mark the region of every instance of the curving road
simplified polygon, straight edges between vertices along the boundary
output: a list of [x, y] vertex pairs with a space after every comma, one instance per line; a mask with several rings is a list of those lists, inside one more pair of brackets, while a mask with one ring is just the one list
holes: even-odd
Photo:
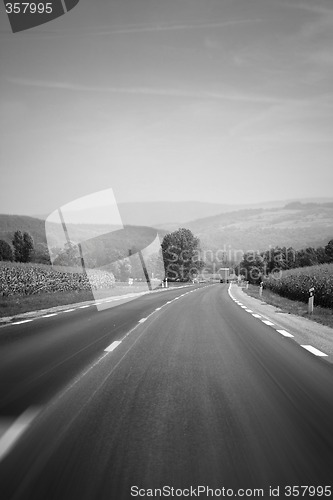
[[230, 299], [227, 285], [216, 284], [147, 295], [129, 303], [101, 312], [85, 309], [23, 325], [9, 326], [1, 331], [2, 352], [0, 359], [1, 388], [0, 415], [18, 415], [28, 407], [39, 407], [40, 411], [15, 445], [0, 461], [0, 498], [4, 500], [20, 499], [29, 500], [110, 500], [151, 497], [151, 489], [165, 487], [165, 493], [204, 498], [213, 498], [208, 490], [198, 490], [199, 486], [218, 490], [222, 496], [240, 496], [246, 490], [254, 496], [270, 499], [278, 491], [278, 498], [288, 498], [289, 486], [327, 487], [325, 496], [304, 494], [303, 498], [327, 496], [332, 489], [333, 441], [333, 365], [303, 349], [291, 339], [284, 337], [242, 309]]

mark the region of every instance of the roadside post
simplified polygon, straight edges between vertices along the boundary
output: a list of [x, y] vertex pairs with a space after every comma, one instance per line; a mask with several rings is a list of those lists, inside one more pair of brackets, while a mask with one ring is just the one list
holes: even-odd
[[313, 287], [312, 286], [309, 290], [308, 308], [308, 314], [311, 315], [313, 314], [314, 302], [314, 296], [315, 288]]
[[262, 296], [263, 288], [263, 283], [261, 280], [259, 290], [259, 296], [261, 297]]

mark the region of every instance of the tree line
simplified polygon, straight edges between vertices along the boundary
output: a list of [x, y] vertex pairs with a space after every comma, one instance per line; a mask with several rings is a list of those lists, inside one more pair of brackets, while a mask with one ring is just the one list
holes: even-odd
[[46, 243], [39, 243], [35, 246], [32, 236], [27, 232], [23, 232], [18, 230], [13, 234], [12, 246], [4, 240], [0, 240], [0, 261], [5, 261], [26, 263], [31, 262], [46, 264], [50, 264], [51, 263]]
[[304, 249], [296, 250], [291, 247], [281, 247], [277, 246], [268, 250], [261, 252], [253, 251], [249, 251], [245, 253], [242, 260], [236, 268], [236, 273], [242, 275], [250, 282], [254, 283], [262, 281], [263, 276], [273, 273], [288, 269], [300, 268], [305, 267], [333, 262], [333, 239], [331, 239], [325, 247], [320, 247], [316, 248], [310, 247]]
[[[159, 278], [166, 278], [176, 281], [188, 281], [196, 277], [205, 265], [204, 261], [200, 259], [200, 241], [189, 229], [181, 228], [164, 236], [161, 246], [163, 260], [162, 269], [156, 264], [157, 256], [153, 255], [148, 258], [147, 267], [152, 270], [159, 270], [154, 275]], [[51, 264], [48, 247], [44, 244], [35, 245], [32, 237], [29, 233], [18, 230], [14, 234], [11, 245], [0, 239], [0, 261], [13, 261], [26, 263], [31, 262], [47, 264]], [[106, 252], [100, 251], [98, 243], [92, 247], [91, 255], [86, 251], [88, 268], [104, 266], [106, 263], [105, 259], [111, 261], [110, 268], [117, 280], [125, 281], [130, 277], [136, 278], [142, 275], [142, 267], [138, 259], [122, 256], [114, 249], [108, 249], [102, 261], [100, 256]], [[80, 255], [78, 246], [69, 241], [63, 249], [57, 249], [56, 258], [53, 257], [53, 264], [61, 266], [75, 266], [80, 264]]]
[[[234, 262], [229, 267], [235, 268], [236, 274], [242, 275], [248, 280], [253, 283], [261, 281], [265, 275], [278, 271], [333, 262], [333, 238], [323, 247], [314, 248], [310, 247], [299, 250], [289, 247], [283, 247], [277, 246], [262, 252], [250, 251], [244, 253], [241, 261], [238, 265]], [[203, 268], [215, 267], [213, 262], [207, 263], [202, 259], [202, 253], [200, 249], [200, 240], [189, 229], [181, 228], [173, 232], [165, 235], [161, 244], [164, 269], [160, 269], [155, 277], [162, 278], [166, 277], [170, 280], [177, 281], [190, 281], [199, 275]], [[48, 248], [44, 243], [40, 243], [35, 248], [32, 236], [28, 232], [15, 231], [11, 245], [0, 239], [0, 260], [22, 262], [51, 263]], [[111, 260], [108, 254], [109, 261], [113, 261], [111, 270], [118, 281], [125, 281], [130, 277], [142, 276], [141, 264], [132, 259], [117, 254]], [[80, 258], [77, 246], [71, 243], [59, 253], [54, 263], [63, 266], [69, 266], [78, 265]], [[152, 269], [158, 269], [154, 260], [156, 256], [152, 255], [148, 267]], [[91, 262], [90, 268], [99, 267], [106, 262]]]

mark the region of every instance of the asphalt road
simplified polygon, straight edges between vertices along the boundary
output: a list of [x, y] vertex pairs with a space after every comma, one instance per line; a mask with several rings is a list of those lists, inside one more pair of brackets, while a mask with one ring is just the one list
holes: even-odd
[[[247, 313], [230, 299], [226, 285], [217, 285], [184, 289], [149, 295], [106, 311], [83, 310], [18, 326], [10, 335], [1, 333], [2, 341], [0, 365], [1, 387], [0, 414], [15, 415], [30, 407], [39, 407], [40, 411], [22, 437], [0, 463], [0, 500], [18, 499], [31, 500], [111, 500], [151, 497], [149, 489], [168, 487], [183, 489], [184, 497], [199, 485], [230, 493], [219, 496], [241, 496], [241, 491], [248, 489], [248, 496], [273, 497], [270, 488], [280, 488], [278, 498], [288, 498], [289, 486], [330, 486], [333, 497], [333, 365], [303, 349], [297, 344]], [[303, 494], [303, 498], [319, 498], [321, 490], [316, 489], [317, 495]], [[213, 498], [206, 490], [199, 498]], [[110, 344], [115, 350], [104, 351]]]

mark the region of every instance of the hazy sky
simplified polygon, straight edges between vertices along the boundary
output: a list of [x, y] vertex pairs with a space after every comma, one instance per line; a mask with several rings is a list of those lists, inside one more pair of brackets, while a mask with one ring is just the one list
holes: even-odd
[[74, 199], [103, 189], [112, 188], [118, 201], [193, 200], [227, 203], [251, 202], [302, 197], [333, 196], [333, 1], [315, 0], [83, 0], [69, 13], [45, 25], [12, 35], [3, 2], [0, 3], [0, 213], [45, 214]]

